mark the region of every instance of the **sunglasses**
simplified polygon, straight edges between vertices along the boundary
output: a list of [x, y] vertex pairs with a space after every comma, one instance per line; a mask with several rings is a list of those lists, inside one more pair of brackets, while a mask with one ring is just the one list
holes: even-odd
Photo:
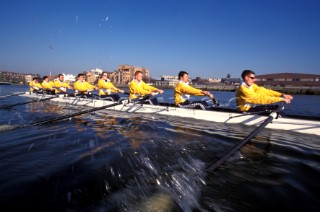
[[256, 77], [253, 77], [247, 76], [252, 79], [256, 79]]

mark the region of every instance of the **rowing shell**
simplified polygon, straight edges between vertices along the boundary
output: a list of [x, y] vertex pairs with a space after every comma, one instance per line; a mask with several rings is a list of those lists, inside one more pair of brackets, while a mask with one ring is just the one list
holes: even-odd
[[[163, 115], [197, 119], [221, 123], [236, 124], [259, 126], [266, 118], [266, 116], [258, 115], [241, 115], [241, 113], [236, 112], [207, 110], [191, 109], [160, 105], [155, 105], [135, 103], [126, 103], [125, 100], [123, 104], [108, 108], [105, 110], [113, 110], [134, 113], [139, 113], [158, 114]], [[307, 134], [320, 135], [320, 122], [317, 120], [311, 120], [292, 118], [287, 118], [281, 117], [274, 120], [265, 127], [271, 129], [287, 130]], [[107, 100], [73, 97], [65, 97], [62, 95], [57, 98], [51, 99], [50, 101], [58, 103], [78, 106], [99, 107], [115, 103]], [[27, 92], [20, 96], [31, 98], [46, 98], [52, 96], [50, 95], [38, 94]]]

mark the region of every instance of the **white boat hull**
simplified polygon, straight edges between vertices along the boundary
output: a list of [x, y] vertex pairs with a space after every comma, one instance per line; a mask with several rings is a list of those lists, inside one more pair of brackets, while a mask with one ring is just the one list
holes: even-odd
[[[256, 115], [241, 115], [240, 113], [232, 112], [213, 111], [209, 110], [190, 109], [156, 105], [128, 103], [106, 108], [106, 110], [111, 110], [122, 111], [132, 113], [140, 113], [157, 114], [187, 118], [191, 118], [221, 123], [250, 125], [259, 126], [266, 118], [266, 116]], [[265, 128], [283, 130], [288, 130], [300, 133], [311, 134], [320, 136], [320, 122], [316, 120], [309, 120], [279, 117], [266, 126]], [[78, 106], [99, 107], [114, 103], [114, 102], [105, 100], [70, 97], [65, 97], [62, 95], [57, 98], [51, 99], [50, 101], [58, 103]], [[36, 94], [27, 92], [27, 93], [20, 96], [32, 98], [44, 98], [51, 97], [51, 95]]]

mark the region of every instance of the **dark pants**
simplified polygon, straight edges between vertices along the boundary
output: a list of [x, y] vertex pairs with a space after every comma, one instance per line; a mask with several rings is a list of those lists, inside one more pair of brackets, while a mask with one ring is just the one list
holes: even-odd
[[269, 113], [276, 110], [279, 106], [280, 105], [258, 105], [260, 106], [255, 106], [250, 108], [247, 112], [264, 112]]
[[101, 95], [100, 98], [103, 99], [108, 98], [109, 97], [113, 99], [113, 101], [119, 101], [120, 97], [119, 95], [115, 94], [112, 94], [108, 95]]
[[74, 95], [77, 97], [84, 98], [91, 98], [94, 96], [90, 93], [87, 94], [83, 93], [79, 93]]
[[203, 101], [195, 101], [191, 102], [188, 100], [184, 101], [186, 102], [180, 103], [178, 105], [179, 107], [184, 108], [190, 108], [201, 109], [205, 110], [205, 106], [209, 106], [207, 102]]
[[156, 97], [153, 97], [149, 95], [147, 95], [141, 98], [137, 98], [132, 100], [134, 102], [143, 104], [144, 103], [148, 102], [153, 105], [159, 105], [159, 103]]
[[55, 90], [51, 91], [53, 90], [44, 90], [43, 93], [53, 95], [55, 95]]

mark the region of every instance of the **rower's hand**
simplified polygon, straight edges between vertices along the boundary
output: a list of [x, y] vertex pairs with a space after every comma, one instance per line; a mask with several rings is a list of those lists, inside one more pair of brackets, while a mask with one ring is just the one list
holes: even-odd
[[159, 93], [157, 92], [151, 92], [150, 95], [153, 96], [157, 95]]
[[[202, 94], [208, 96], [212, 99], [211, 96], [213, 96], [209, 91], [202, 91]], [[213, 98], [214, 98], [215, 97], [213, 97]]]
[[124, 90], [119, 90], [120, 93], [124, 93]]
[[87, 89], [87, 92], [90, 92], [94, 90], [95, 89]]
[[290, 104], [291, 100], [289, 99], [285, 99], [285, 98], [282, 100], [288, 104]]
[[292, 100], [293, 98], [293, 96], [286, 94], [282, 94], [283, 98], [286, 99]]
[[161, 94], [165, 93], [164, 92], [163, 90], [158, 89], [157, 92]]

